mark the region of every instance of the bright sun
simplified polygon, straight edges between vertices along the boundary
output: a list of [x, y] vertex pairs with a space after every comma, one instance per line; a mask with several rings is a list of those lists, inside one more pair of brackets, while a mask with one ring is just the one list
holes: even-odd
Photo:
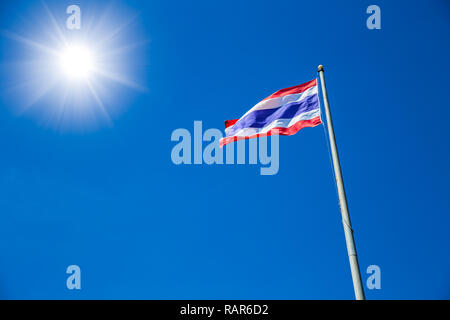
[[[0, 69], [6, 69], [11, 77], [7, 95], [18, 100], [14, 105], [21, 113], [29, 112], [34, 115], [45, 118], [45, 122], [59, 130], [74, 129], [83, 132], [92, 125], [93, 130], [99, 124], [112, 125], [112, 114], [117, 115], [127, 106], [123, 103], [129, 96], [125, 89], [132, 89], [138, 92], [147, 92], [147, 88], [134, 80], [136, 75], [144, 75], [139, 66], [144, 64], [144, 55], [138, 48], [147, 44], [148, 40], [140, 37], [141, 31], [137, 29], [138, 21], [128, 14], [133, 12], [116, 8], [116, 4], [108, 6], [107, 10], [96, 13], [92, 11], [84, 17], [83, 27], [77, 31], [71, 28], [65, 29], [69, 25], [63, 23], [64, 13], [59, 11], [62, 16], [55, 17], [45, 1], [40, 1], [43, 6], [42, 11], [33, 11], [36, 19], [23, 20], [30, 23], [19, 23], [20, 34], [5, 30], [0, 30], [0, 41], [5, 37], [17, 42], [20, 47], [15, 45], [11, 47], [11, 63], [6, 64], [1, 53]], [[38, 22], [41, 31], [35, 32], [34, 22]], [[5, 90], [0, 90], [0, 98], [2, 99]], [[120, 94], [123, 98], [119, 104], [117, 98]]]
[[93, 56], [91, 52], [88, 48], [78, 45], [66, 47], [60, 55], [60, 65], [63, 72], [68, 78], [73, 79], [78, 79], [87, 78], [93, 70], [94, 66], [94, 61]]

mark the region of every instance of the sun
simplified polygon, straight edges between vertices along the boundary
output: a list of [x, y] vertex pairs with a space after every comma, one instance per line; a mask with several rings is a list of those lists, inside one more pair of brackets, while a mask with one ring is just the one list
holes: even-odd
[[[1, 55], [0, 74], [10, 74], [10, 89], [6, 90], [8, 97], [17, 101], [10, 104], [21, 113], [30, 113], [44, 123], [59, 130], [84, 130], [88, 128], [97, 128], [104, 125], [109, 126], [113, 125], [113, 118], [122, 112], [127, 106], [125, 102], [133, 95], [128, 89], [138, 92], [147, 92], [147, 88], [135, 78], [145, 79], [146, 73], [142, 67], [147, 64], [144, 55], [149, 40], [142, 37], [136, 13], [123, 8], [116, 8], [115, 4], [102, 12], [90, 11], [84, 15], [82, 27], [75, 30], [63, 28], [62, 20], [54, 16], [45, 1], [39, 1], [43, 7], [37, 6], [30, 14], [29, 23], [19, 24], [20, 33], [0, 29], [0, 39], [4, 36], [15, 43], [11, 43], [11, 49], [5, 56], [10, 57], [10, 64], [3, 60], [3, 50]], [[39, 21], [39, 33], [35, 29], [35, 25], [31, 21]], [[0, 98], [3, 98], [4, 91], [1, 91]], [[42, 16], [42, 20], [34, 19]]]
[[61, 70], [64, 75], [70, 80], [88, 79], [94, 69], [95, 65], [94, 57], [92, 51], [85, 46], [76, 44], [78, 45], [70, 45], [63, 49], [60, 55], [59, 61]]

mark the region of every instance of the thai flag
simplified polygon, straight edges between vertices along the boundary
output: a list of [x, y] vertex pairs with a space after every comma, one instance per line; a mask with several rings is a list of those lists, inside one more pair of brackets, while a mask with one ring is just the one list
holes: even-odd
[[279, 90], [257, 104], [246, 113], [239, 119], [225, 121], [225, 137], [219, 141], [221, 147], [231, 142], [244, 139], [249, 139], [276, 134], [283, 135], [293, 135], [303, 128], [316, 126], [322, 123], [320, 113], [318, 94], [317, 79], [315, 79], [306, 83], [292, 87]]

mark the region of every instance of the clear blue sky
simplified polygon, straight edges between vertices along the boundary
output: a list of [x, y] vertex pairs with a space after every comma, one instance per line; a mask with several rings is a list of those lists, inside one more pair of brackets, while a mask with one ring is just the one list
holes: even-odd
[[[116, 1], [106, 15], [107, 1], [47, 1], [48, 7], [65, 34], [78, 32], [64, 30], [65, 7], [78, 3], [87, 22], [105, 14], [109, 19], [107, 25], [119, 27], [130, 16], [133, 22], [120, 30], [116, 45], [127, 42], [135, 43], [117, 63], [147, 90], [138, 90], [112, 82], [104, 82], [101, 96], [111, 116], [111, 123], [88, 116], [75, 119], [77, 113], [65, 115], [63, 124], [47, 115], [58, 106], [58, 90], [51, 89], [26, 110], [21, 107], [35, 85], [22, 85], [30, 71], [21, 59], [31, 60], [38, 51], [5, 35], [0, 38], [0, 298], [77, 298], [220, 299], [353, 299], [353, 292], [344, 237], [323, 127], [308, 128], [293, 136], [280, 138], [280, 170], [276, 176], [259, 176], [259, 165], [174, 165], [170, 159], [172, 131], [177, 128], [193, 129], [193, 120], [202, 120], [204, 128], [223, 128], [223, 120], [236, 118], [274, 91], [314, 79], [318, 65], [323, 63], [364, 283], [367, 279], [366, 268], [373, 264], [381, 266], [381, 290], [365, 290], [369, 299], [429, 299], [450, 298], [450, 190], [449, 109], [450, 5], [447, 1], [257, 1]], [[38, 41], [48, 38], [42, 28], [51, 25], [40, 2], [19, 0], [0, 3], [0, 30]], [[82, 271], [82, 290], [73, 292], [66, 288], [66, 266], [78, 264]], [[365, 8], [373, 3], [381, 6], [381, 30], [367, 30]], [[83, 107], [97, 109], [91, 98]], [[45, 67], [34, 71], [45, 77]]]

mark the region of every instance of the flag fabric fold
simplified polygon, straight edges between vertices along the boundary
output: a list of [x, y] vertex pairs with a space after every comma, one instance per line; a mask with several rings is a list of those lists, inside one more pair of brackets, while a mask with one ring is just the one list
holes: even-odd
[[320, 115], [317, 81], [317, 78], [303, 84], [279, 90], [258, 103], [239, 119], [229, 120], [225, 120], [225, 137], [219, 141], [221, 147], [234, 141], [254, 138], [276, 134], [283, 135], [293, 135], [303, 128], [316, 126], [322, 123]]

